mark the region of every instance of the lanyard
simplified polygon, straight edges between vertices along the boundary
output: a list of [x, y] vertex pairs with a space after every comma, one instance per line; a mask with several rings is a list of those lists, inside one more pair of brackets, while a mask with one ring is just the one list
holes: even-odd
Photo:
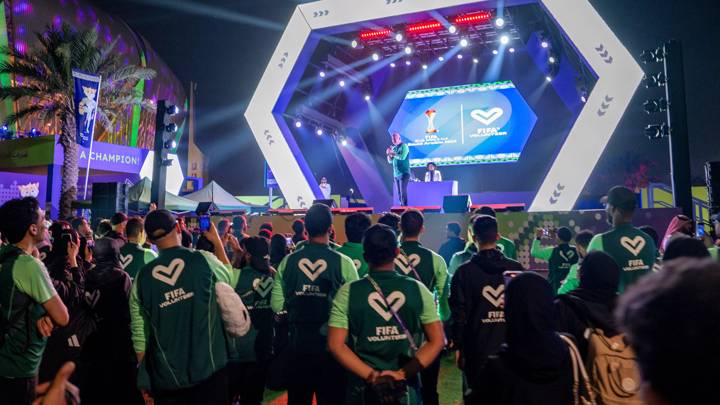
[[418, 348], [411, 334], [403, 321], [400, 317], [398, 313], [393, 309], [379, 286], [373, 278], [369, 275], [366, 277], [373, 287], [382, 299], [388, 310], [394, 317], [405, 334], [408, 340], [410, 346], [413, 351], [417, 351]]

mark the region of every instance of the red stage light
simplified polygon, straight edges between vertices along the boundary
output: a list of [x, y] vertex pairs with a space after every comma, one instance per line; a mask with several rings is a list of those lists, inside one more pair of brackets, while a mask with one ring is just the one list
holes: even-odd
[[455, 24], [469, 24], [480, 23], [489, 21], [492, 17], [492, 13], [489, 11], [482, 11], [463, 15], [455, 18]]
[[389, 29], [381, 29], [379, 30], [372, 30], [364, 31], [360, 33], [359, 38], [362, 40], [369, 40], [381, 38], [390, 36], [393, 30]]
[[427, 21], [425, 22], [411, 24], [406, 27], [406, 33], [411, 34], [417, 34], [437, 31], [443, 29], [444, 27], [440, 22], [434, 21]]

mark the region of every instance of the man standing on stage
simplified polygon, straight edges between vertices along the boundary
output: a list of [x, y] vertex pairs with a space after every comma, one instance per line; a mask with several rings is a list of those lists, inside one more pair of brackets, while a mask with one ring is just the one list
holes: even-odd
[[395, 182], [398, 192], [399, 201], [401, 206], [408, 206], [407, 189], [410, 178], [409, 147], [403, 142], [400, 134], [395, 131], [392, 135], [392, 142], [393, 146], [388, 148], [386, 151], [388, 163], [392, 164]]

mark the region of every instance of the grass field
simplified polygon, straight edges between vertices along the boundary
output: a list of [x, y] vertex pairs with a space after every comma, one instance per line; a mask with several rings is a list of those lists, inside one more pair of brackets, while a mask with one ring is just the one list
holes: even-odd
[[[441, 405], [458, 405], [462, 404], [462, 379], [460, 371], [455, 366], [453, 357], [447, 356], [442, 359], [438, 387], [439, 396]], [[264, 404], [269, 405], [283, 405], [287, 404], [287, 398], [285, 392], [266, 391]]]

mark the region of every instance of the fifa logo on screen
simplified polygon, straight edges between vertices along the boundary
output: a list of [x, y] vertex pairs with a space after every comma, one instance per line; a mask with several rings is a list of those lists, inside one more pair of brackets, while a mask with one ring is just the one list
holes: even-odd
[[503, 109], [497, 107], [486, 110], [482, 109], [477, 109], [472, 111], [470, 115], [475, 120], [487, 126], [491, 125], [494, 122], [501, 118], [504, 114]]
[[427, 125], [426, 133], [430, 134], [437, 133], [438, 131], [435, 127], [434, 121], [437, 114], [437, 111], [434, 109], [427, 109], [429, 110], [425, 111], [425, 116], [427, 117], [428, 121], [428, 127]]

